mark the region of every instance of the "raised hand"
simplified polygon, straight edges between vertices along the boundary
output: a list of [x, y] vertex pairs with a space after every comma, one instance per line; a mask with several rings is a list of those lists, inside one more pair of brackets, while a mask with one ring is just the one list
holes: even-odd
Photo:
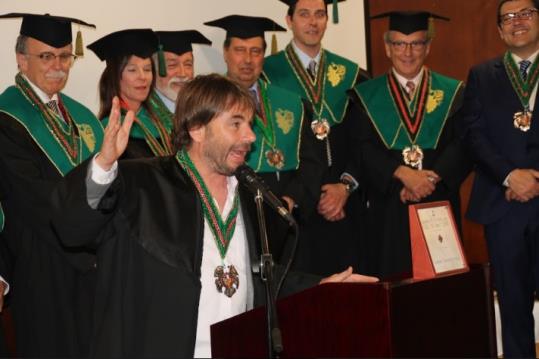
[[135, 117], [134, 112], [130, 111], [126, 114], [122, 124], [119, 100], [115, 95], [112, 102], [112, 106], [107, 127], [105, 129], [103, 143], [100, 152], [95, 159], [96, 163], [104, 170], [108, 171], [124, 152], [128, 143], [130, 130]]

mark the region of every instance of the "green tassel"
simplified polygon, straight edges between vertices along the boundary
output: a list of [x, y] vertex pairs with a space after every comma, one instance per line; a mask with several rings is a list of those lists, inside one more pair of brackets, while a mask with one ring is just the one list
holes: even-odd
[[333, 15], [333, 22], [334, 24], [338, 24], [339, 22], [339, 17], [338, 4], [338, 0], [333, 0], [333, 9], [332, 7]]
[[272, 55], [277, 53], [278, 51], [277, 43], [277, 39], [275, 34], [272, 34], [271, 51], [271, 53]]
[[161, 43], [158, 48], [158, 68], [159, 76], [162, 77], [166, 77], [167, 75], [166, 63], [163, 50], [163, 46]]
[[82, 35], [80, 30], [77, 31], [75, 46], [75, 54], [77, 57], [81, 57], [84, 56], [83, 46]]

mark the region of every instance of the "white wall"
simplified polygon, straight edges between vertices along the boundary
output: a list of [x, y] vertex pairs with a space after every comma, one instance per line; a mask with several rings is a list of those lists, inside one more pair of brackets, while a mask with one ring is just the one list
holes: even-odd
[[[225, 66], [222, 58], [221, 49], [225, 34], [223, 30], [202, 25], [203, 22], [232, 14], [269, 17], [286, 28], [285, 16], [287, 7], [279, 0], [152, 0], [144, 2], [140, 0], [0, 0], [0, 13], [21, 12], [41, 14], [46, 13], [62, 16], [75, 17], [96, 25], [97, 29], [81, 28], [85, 46], [97, 39], [111, 32], [129, 28], [152, 28], [156, 30], [170, 30], [197, 29], [213, 41], [212, 47], [194, 45], [196, 73], [224, 72]], [[323, 45], [332, 51], [356, 61], [361, 67], [366, 68], [363, 0], [349, 0], [339, 4], [340, 24], [334, 25], [330, 20]], [[85, 56], [77, 61], [72, 68], [69, 81], [64, 91], [96, 112], [98, 107], [98, 97], [97, 84], [104, 66], [93, 53], [85, 48]], [[0, 57], [0, 90], [12, 84], [17, 70], [14, 52], [15, 41], [19, 31], [21, 20], [15, 19], [0, 20], [0, 39], [3, 50]], [[291, 32], [277, 33], [279, 49], [282, 49], [291, 38]], [[266, 40], [270, 43], [272, 33], [268, 33]], [[78, 28], [74, 27], [74, 37]], [[328, 9], [331, 16], [331, 5]]]

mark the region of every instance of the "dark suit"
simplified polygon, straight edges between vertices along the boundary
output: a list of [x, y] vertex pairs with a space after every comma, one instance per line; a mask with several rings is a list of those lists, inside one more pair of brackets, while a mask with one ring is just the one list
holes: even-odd
[[538, 103], [536, 102], [530, 131], [524, 132], [513, 127], [513, 113], [524, 110], [507, 76], [501, 57], [472, 68], [469, 74], [462, 114], [462, 125], [464, 140], [476, 164], [476, 174], [468, 210], [468, 218], [484, 225], [490, 259], [494, 272], [494, 278], [500, 304], [503, 333], [504, 357], [515, 356], [520, 357], [535, 356], [534, 332], [532, 312], [536, 279], [535, 271], [539, 204], [539, 200], [535, 198], [526, 203], [505, 200], [506, 187], [502, 184], [511, 171], [518, 168], [539, 168], [539, 130], [537, 120], [539, 118]]

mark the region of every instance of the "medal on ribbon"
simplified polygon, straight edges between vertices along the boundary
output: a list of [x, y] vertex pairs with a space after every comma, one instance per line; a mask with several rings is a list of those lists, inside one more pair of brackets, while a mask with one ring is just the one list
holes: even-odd
[[214, 274], [216, 287], [218, 291], [224, 294], [228, 297], [232, 297], [235, 293], [239, 286], [239, 277], [238, 273], [236, 269], [233, 265], [221, 265], [215, 268]]
[[239, 275], [234, 265], [230, 264], [225, 264], [225, 257], [235, 230], [237, 216], [239, 208], [239, 197], [237, 188], [234, 197], [233, 206], [224, 222], [202, 178], [185, 150], [180, 150], [176, 155], [176, 159], [180, 166], [187, 174], [190, 178], [195, 186], [201, 200], [205, 219], [208, 223], [213, 235], [222, 260], [222, 265], [217, 266], [214, 272], [215, 282], [217, 291], [224, 294], [228, 297], [232, 297], [239, 287]]
[[513, 124], [515, 128], [523, 132], [529, 131], [532, 121], [532, 113], [529, 106], [530, 97], [533, 90], [536, 85], [539, 78], [539, 68], [538, 64], [539, 56], [530, 67], [528, 75], [525, 80], [523, 80], [518, 67], [509, 51], [507, 51], [504, 56], [503, 61], [506, 72], [511, 82], [513, 88], [519, 99], [523, 109], [524, 110], [515, 112], [513, 116]]
[[408, 146], [403, 149], [402, 154], [404, 163], [409, 166], [415, 169], [420, 170], [422, 169], [422, 163], [424, 156], [422, 149], [417, 145], [411, 145], [413, 146]]
[[268, 164], [278, 169], [280, 169], [284, 167], [285, 161], [285, 157], [282, 151], [276, 148], [266, 151], [265, 156]]
[[329, 122], [324, 117], [323, 119], [315, 120], [311, 122], [311, 128], [314, 134], [318, 140], [322, 140], [326, 139], [330, 132], [330, 127]]

